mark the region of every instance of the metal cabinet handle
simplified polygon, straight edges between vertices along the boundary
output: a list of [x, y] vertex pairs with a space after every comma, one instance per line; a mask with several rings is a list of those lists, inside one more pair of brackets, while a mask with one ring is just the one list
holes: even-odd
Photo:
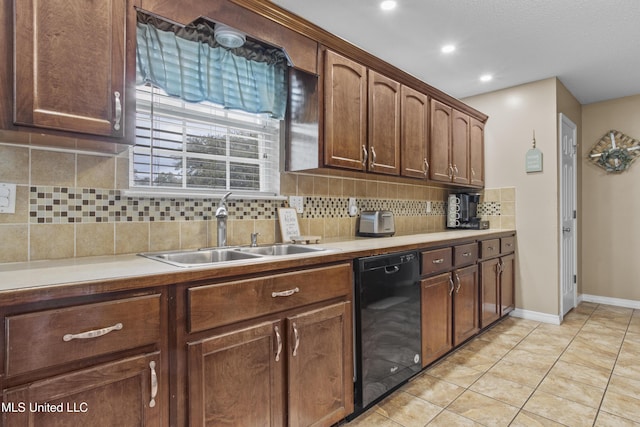
[[293, 357], [297, 356], [297, 351], [299, 347], [299, 342], [300, 342], [298, 330], [295, 321], [292, 326], [294, 334], [295, 340], [295, 342], [293, 352]]
[[438, 259], [436, 259], [432, 260], [432, 263], [435, 264], [442, 264], [444, 261], [444, 259], [442, 258]]
[[450, 288], [449, 295], [450, 297], [453, 294], [455, 286], [454, 285], [451, 275], [449, 275]]
[[471, 168], [471, 170], [472, 176], [474, 176], [475, 178], [476, 174], [474, 168]]
[[280, 357], [282, 349], [282, 341], [278, 326], [274, 326], [274, 331], [276, 336], [277, 344], [277, 350], [275, 358], [275, 360], [277, 363], [280, 359]]
[[460, 288], [461, 286], [461, 282], [458, 273], [455, 273], [457, 284], [456, 290], [456, 294], [459, 293]]
[[115, 111], [114, 126], [114, 130], [119, 131], [121, 126], [120, 125], [121, 120], [122, 116], [122, 104], [120, 98], [120, 93], [117, 91], [115, 91], [114, 94]]
[[459, 172], [459, 171], [456, 165], [454, 163], [453, 168], [454, 172], [454, 176], [457, 176]]
[[362, 145], [363, 155], [362, 165], [365, 166], [366, 166], [368, 158], [368, 153], [365, 145]]
[[375, 150], [373, 146], [370, 147], [372, 156], [370, 167], [372, 169], [374, 169], [376, 164], [376, 154]]
[[158, 390], [158, 381], [157, 374], [155, 369], [156, 365], [156, 361], [150, 361], [149, 365], [151, 372], [151, 400], [149, 403], [149, 407], [153, 408], [156, 404], [155, 398], [156, 398]]
[[448, 172], [448, 177], [449, 179], [453, 179], [454, 174], [452, 165], [450, 164], [449, 163]]
[[87, 339], [96, 338], [107, 334], [115, 330], [119, 330], [123, 329], [123, 325], [124, 324], [120, 323], [115, 324], [115, 325], [101, 329], [93, 330], [77, 334], [65, 334], [63, 337], [63, 341], [67, 342], [76, 339]]
[[298, 287], [296, 287], [296, 288], [284, 291], [274, 292], [272, 292], [272, 296], [273, 298], [280, 297], [287, 297], [299, 292], [300, 291]]
[[501, 275], [504, 270], [504, 265], [502, 259], [500, 259], [498, 263], [498, 273]]

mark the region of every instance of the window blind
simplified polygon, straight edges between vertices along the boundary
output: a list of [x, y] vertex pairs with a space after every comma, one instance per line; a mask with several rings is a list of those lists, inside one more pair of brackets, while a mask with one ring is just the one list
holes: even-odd
[[199, 189], [241, 192], [277, 194], [279, 189], [279, 143], [280, 121], [267, 116], [226, 109], [210, 102], [192, 103], [168, 95], [161, 89], [146, 85], [136, 87], [136, 141], [131, 158], [132, 170], [131, 183], [133, 187]]

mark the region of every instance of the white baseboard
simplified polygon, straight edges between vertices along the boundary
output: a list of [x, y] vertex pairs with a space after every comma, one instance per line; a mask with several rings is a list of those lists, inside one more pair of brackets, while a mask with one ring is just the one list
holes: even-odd
[[578, 299], [581, 301], [602, 304], [635, 309], [640, 309], [640, 301], [624, 299], [591, 295], [587, 294], [581, 294]]
[[517, 308], [510, 313], [511, 316], [520, 318], [528, 320], [532, 320], [556, 325], [560, 325], [560, 316], [556, 315], [520, 309]]

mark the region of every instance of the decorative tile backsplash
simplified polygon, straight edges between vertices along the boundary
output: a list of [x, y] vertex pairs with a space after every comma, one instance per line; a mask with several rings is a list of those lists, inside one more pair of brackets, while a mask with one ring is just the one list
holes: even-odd
[[[114, 190], [41, 186], [31, 186], [29, 208], [30, 224], [62, 224], [128, 222], [189, 221], [207, 221], [215, 219], [215, 215], [218, 199], [204, 199], [157, 197], [125, 197], [120, 190]], [[431, 201], [431, 210], [427, 213], [427, 201], [416, 200], [357, 199], [357, 204], [360, 210], [389, 210], [399, 217], [444, 215], [446, 204], [442, 201]], [[230, 200], [228, 204], [230, 220], [276, 220], [278, 208], [288, 206], [285, 200]], [[311, 196], [304, 198], [305, 211], [300, 215], [300, 219], [339, 218], [348, 218], [348, 197], [321, 197]], [[500, 208], [492, 207], [493, 211]]]

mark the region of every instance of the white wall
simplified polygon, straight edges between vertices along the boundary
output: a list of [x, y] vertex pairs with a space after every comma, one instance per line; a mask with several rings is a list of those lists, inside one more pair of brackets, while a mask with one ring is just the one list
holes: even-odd
[[[551, 78], [465, 99], [464, 102], [489, 116], [485, 131], [486, 188], [516, 187], [516, 214], [518, 254], [516, 305], [519, 309], [554, 315], [559, 314], [558, 191], [557, 106], [556, 101], [558, 80]], [[543, 152], [543, 172], [527, 174], [525, 170], [525, 154], [532, 146], [532, 134], [534, 130], [538, 148]]]

